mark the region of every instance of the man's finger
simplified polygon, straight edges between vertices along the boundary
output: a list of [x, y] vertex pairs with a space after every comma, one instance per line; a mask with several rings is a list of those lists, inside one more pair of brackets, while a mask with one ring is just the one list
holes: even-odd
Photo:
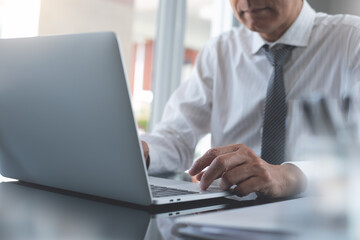
[[206, 170], [201, 179], [201, 183], [200, 185], [203, 190], [207, 189], [211, 184], [214, 180], [220, 177], [226, 172], [235, 167], [242, 164], [246, 161], [246, 159], [241, 153], [237, 152], [231, 152], [233, 153], [229, 153], [218, 156], [210, 165], [208, 169]]
[[219, 156], [225, 154], [236, 151], [243, 145], [241, 144], [232, 144], [234, 145], [229, 145], [216, 148], [213, 148], [209, 150], [202, 156], [197, 160], [196, 160], [192, 166], [189, 171], [190, 176], [194, 176], [202, 171], [205, 167], [209, 166], [214, 159]]
[[233, 168], [222, 175], [220, 183], [219, 182], [220, 187], [224, 190], [228, 190], [231, 186], [236, 185], [256, 175], [254, 171], [254, 169], [248, 167], [248, 164], [244, 164]]
[[[196, 174], [196, 178], [199, 182], [200, 180], [201, 182], [202, 176], [205, 172], [206, 171], [202, 171], [202, 172], [197, 175]], [[218, 178], [217, 179], [221, 177], [222, 176], [218, 176]]]
[[200, 173], [196, 175], [196, 179], [199, 181], [201, 181], [201, 179], [203, 175], [205, 172], [206, 171], [204, 171], [200, 172]]
[[247, 196], [249, 194], [253, 192], [258, 192], [262, 188], [261, 183], [257, 177], [252, 177], [242, 182], [236, 187], [233, 190], [233, 192], [237, 195], [241, 197], [243, 196]]

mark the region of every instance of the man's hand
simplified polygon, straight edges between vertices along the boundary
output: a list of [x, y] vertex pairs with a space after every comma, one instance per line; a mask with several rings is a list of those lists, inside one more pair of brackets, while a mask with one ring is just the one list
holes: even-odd
[[[188, 173], [192, 176], [196, 176], [200, 183], [200, 187], [205, 191], [216, 178], [221, 178], [220, 187], [225, 190], [229, 190], [233, 186], [232, 191], [239, 196], [245, 196], [254, 191], [261, 196], [273, 198], [293, 196], [301, 192], [304, 188], [306, 178], [300, 169], [293, 164], [273, 165], [269, 164], [258, 156], [249, 148], [243, 144], [235, 144], [211, 149], [194, 163]], [[206, 170], [203, 169], [209, 166]]]
[[144, 158], [146, 162], [147, 170], [149, 167], [150, 163], [149, 148], [146, 142], [145, 141], [141, 141], [143, 151], [144, 157]]

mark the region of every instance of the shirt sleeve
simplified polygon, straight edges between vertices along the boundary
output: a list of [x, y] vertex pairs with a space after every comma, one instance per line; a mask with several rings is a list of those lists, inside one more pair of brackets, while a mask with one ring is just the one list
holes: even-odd
[[360, 82], [360, 60], [359, 62], [360, 56], [360, 28], [354, 28], [354, 31], [352, 31], [348, 49], [348, 65], [350, 66], [350, 70], [352, 74], [352, 76], [356, 78], [358, 82], [359, 80]]
[[349, 46], [349, 54], [348, 52], [349, 58], [349, 76], [348, 80], [349, 84], [348, 88], [350, 89], [349, 94], [352, 98], [352, 102], [348, 122], [349, 120], [351, 125], [352, 123], [353, 131], [356, 135], [356, 139], [360, 144], [360, 110], [359, 106], [360, 102], [360, 28], [355, 28], [352, 34], [351, 39]]
[[282, 164], [292, 164], [299, 168], [307, 178], [307, 182], [313, 182], [316, 177], [317, 166], [316, 166], [318, 163], [314, 161], [296, 161], [294, 162], [285, 162]]
[[319, 180], [318, 176], [319, 170], [322, 166], [320, 165], [322, 164], [317, 161], [296, 161], [292, 162], [285, 162], [282, 164], [291, 164], [299, 168], [305, 176], [306, 178], [305, 188], [303, 190], [299, 195], [300, 196], [307, 196], [311, 195], [316, 194], [316, 187], [313, 185]]
[[210, 49], [206, 46], [199, 54], [193, 71], [189, 79], [178, 88], [171, 96], [165, 107], [161, 121], [157, 124], [152, 133], [141, 135], [140, 139], [148, 143], [151, 163], [149, 169], [150, 174], [169, 172], [179, 172], [188, 169], [192, 164], [196, 145], [200, 138], [210, 131], [210, 125], [212, 102], [213, 71], [215, 68], [211, 66], [214, 61]]

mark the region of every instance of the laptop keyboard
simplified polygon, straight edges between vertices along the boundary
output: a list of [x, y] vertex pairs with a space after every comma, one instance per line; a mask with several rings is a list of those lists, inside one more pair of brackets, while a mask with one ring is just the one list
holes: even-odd
[[150, 185], [152, 193], [152, 196], [156, 198], [163, 197], [177, 196], [182, 195], [197, 194], [200, 192], [196, 192], [179, 189], [174, 188], [162, 187], [163, 186]]

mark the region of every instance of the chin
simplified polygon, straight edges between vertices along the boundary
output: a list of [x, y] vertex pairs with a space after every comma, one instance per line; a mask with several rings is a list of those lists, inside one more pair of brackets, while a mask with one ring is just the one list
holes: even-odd
[[265, 31], [271, 27], [271, 23], [270, 25], [268, 20], [267, 22], [266, 19], [261, 19], [254, 20], [256, 19], [250, 19], [242, 18], [240, 22], [247, 28], [252, 31], [259, 32], [259, 31], [262, 32], [265, 30]]
[[262, 25], [256, 24], [246, 24], [245, 26], [250, 30], [256, 32], [262, 33], [266, 33], [270, 32], [270, 29], [272, 29], [270, 25], [266, 24], [267, 25], [261, 24]]

